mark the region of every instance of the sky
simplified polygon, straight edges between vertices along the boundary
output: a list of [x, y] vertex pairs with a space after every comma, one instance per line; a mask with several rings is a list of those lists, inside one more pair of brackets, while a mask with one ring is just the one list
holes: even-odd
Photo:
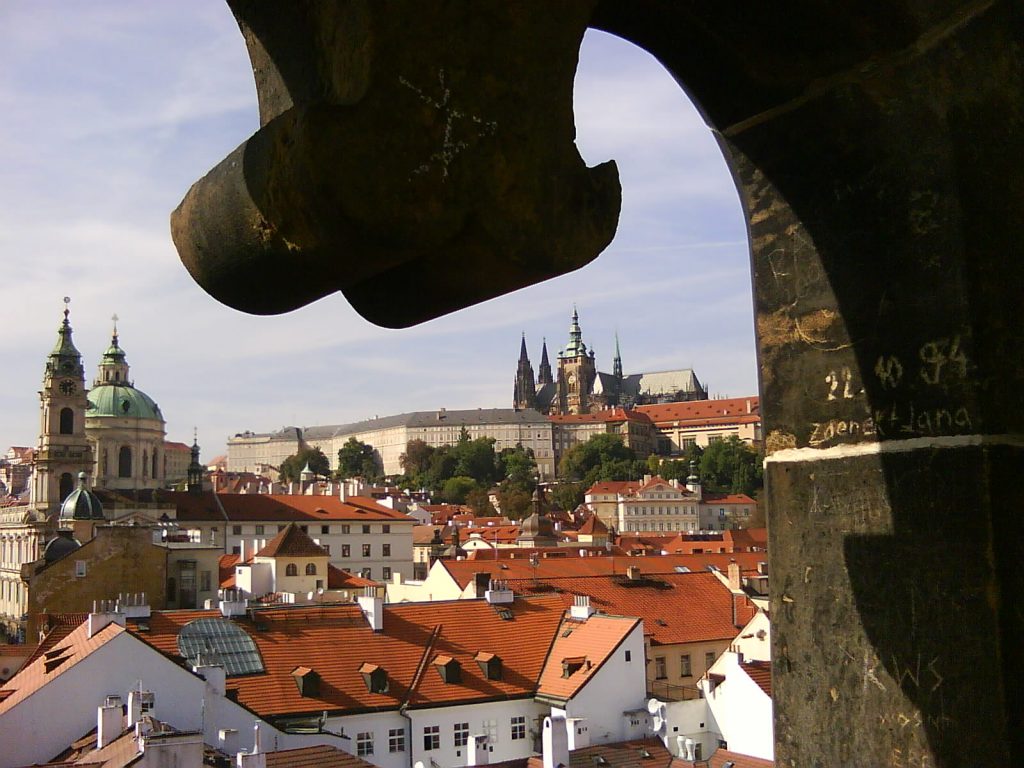
[[415, 410], [509, 407], [522, 332], [536, 370], [543, 336], [553, 357], [566, 342], [573, 303], [578, 306], [584, 341], [595, 350], [599, 370], [610, 370], [617, 331], [626, 373], [692, 367], [714, 396], [743, 396], [757, 393], [748, 244], [738, 195], [717, 143], [679, 86], [651, 56], [620, 39], [591, 30], [583, 42], [575, 88], [577, 147], [589, 165], [616, 159], [624, 191], [617, 237], [601, 256], [580, 270], [405, 330], [381, 329], [362, 319], [339, 293], [282, 316], [256, 317], [222, 306], [193, 283], [171, 243], [168, 219], [190, 186], [259, 128], [255, 89], [245, 45], [226, 3], [212, 1], [4, 0], [0, 5], [0, 343], [0, 447], [37, 444], [41, 376], [69, 295], [74, 336], [91, 382], [115, 315], [135, 384], [161, 405], [169, 440], [191, 443], [196, 428], [205, 459], [224, 452], [227, 438], [237, 432], [341, 423]]

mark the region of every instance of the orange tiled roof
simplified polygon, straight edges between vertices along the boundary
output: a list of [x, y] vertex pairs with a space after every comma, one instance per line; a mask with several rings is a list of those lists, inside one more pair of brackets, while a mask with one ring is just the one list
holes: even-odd
[[584, 622], [569, 618], [563, 620], [547, 658], [537, 689], [538, 695], [556, 701], [567, 701], [576, 695], [592, 678], [632, 631], [640, 624], [640, 619], [629, 617], [594, 615]]
[[88, 613], [82, 612], [72, 613], [40, 614], [38, 618], [38, 626], [42, 627], [49, 626], [49, 629], [30, 658], [26, 661], [25, 666], [32, 663], [36, 658], [50, 650], [88, 619]]
[[649, 415], [641, 411], [618, 408], [611, 408], [592, 412], [588, 414], [554, 414], [548, 416], [549, 420], [555, 423], [609, 423], [627, 421], [651, 424]]
[[256, 557], [274, 558], [279, 557], [325, 557], [329, 556], [327, 551], [313, 540], [292, 521], [283, 529], [260, 550], [256, 553]]
[[[493, 606], [481, 600], [385, 605], [383, 631], [373, 633], [357, 605], [310, 606], [269, 608], [256, 612], [260, 628], [247, 616], [234, 622], [252, 637], [261, 655], [266, 672], [228, 678], [228, 689], [237, 690], [238, 702], [264, 717], [287, 714], [394, 709], [407, 702], [411, 708], [533, 695], [547, 651], [563, 614], [562, 600], [555, 595], [516, 600], [512, 605]], [[172, 658], [178, 658], [177, 635], [181, 628], [193, 619], [219, 617], [218, 611], [155, 611], [149, 619], [150, 630], [136, 635]], [[438, 674], [423, 674], [422, 667], [437, 654], [449, 655], [462, 664], [461, 683], [445, 683]], [[321, 680], [320, 693], [314, 697], [301, 697], [291, 674], [298, 664], [316, 671]], [[380, 665], [388, 674], [387, 693], [370, 693], [358, 669], [364, 663]], [[502, 659], [503, 679], [488, 681], [473, 658], [478, 651], [495, 653]], [[507, 609], [507, 621], [497, 609]]]
[[352, 590], [359, 589], [369, 586], [377, 586], [377, 582], [356, 575], [328, 563], [327, 569], [328, 573], [327, 585], [329, 589], [345, 589]]
[[[528, 561], [530, 557], [535, 555], [542, 559], [570, 559], [584, 557], [599, 557], [622, 556], [626, 554], [623, 550], [613, 546], [610, 550], [604, 545], [568, 543], [567, 544], [547, 547], [504, 547], [488, 550], [471, 550], [466, 556], [465, 560], [515, 560]], [[568, 532], [557, 532], [563, 536]]]
[[608, 528], [600, 519], [596, 514], [591, 514], [579, 528], [578, 533], [587, 535], [604, 534], [608, 534]]
[[280, 750], [266, 753], [266, 768], [372, 768], [372, 764], [359, 757], [347, 753], [335, 747], [327, 745], [320, 745], [286, 750]]
[[195, 493], [162, 491], [159, 499], [175, 504], [178, 520], [187, 522], [216, 520], [245, 521], [293, 521], [297, 522], [340, 521], [370, 522], [374, 521], [414, 523], [413, 519], [402, 513], [383, 506], [372, 499], [361, 497], [350, 497], [343, 503], [339, 497], [277, 494], [215, 494], [211, 492]]
[[713, 753], [707, 761], [688, 762], [677, 758], [673, 759], [670, 768], [725, 768], [727, 764], [731, 762], [731, 768], [774, 768], [775, 763], [773, 761], [755, 757], [720, 748]]
[[[705, 571], [712, 565], [724, 573], [730, 562], [735, 560], [745, 572], [757, 571], [757, 563], [765, 560], [764, 553], [707, 553], [629, 557], [612, 555], [587, 557], [579, 557], [575, 547], [550, 548], [556, 553], [567, 549], [572, 554], [567, 557], [544, 557], [542, 549], [534, 567], [527, 554], [519, 557], [519, 549], [498, 550], [490, 551], [478, 558], [472, 557], [465, 560], [443, 560], [439, 561], [459, 586], [464, 589], [473, 582], [475, 573], [484, 572], [499, 580], [564, 578], [614, 574], [625, 575], [630, 566], [636, 566], [642, 574], [648, 575], [677, 573], [677, 569], [685, 568], [691, 571]], [[499, 556], [508, 554], [518, 555], [515, 559]]]
[[759, 396], [744, 397], [713, 400], [704, 400], [637, 406], [636, 410], [646, 415], [656, 424], [662, 424], [666, 422], [699, 422], [700, 424], [720, 420], [724, 423], [760, 422]]
[[744, 494], [713, 494], [707, 493], [703, 495], [703, 503], [708, 505], [717, 504], [739, 504], [756, 506], [756, 501], [752, 498]]
[[764, 693], [770, 697], [772, 696], [771, 674], [771, 664], [767, 661], [744, 661], [739, 665], [747, 674], [761, 689]]
[[756, 608], [746, 597], [737, 597], [735, 623], [733, 616], [733, 594], [712, 572], [703, 572], [662, 574], [632, 581], [623, 576], [595, 576], [575, 578], [551, 578], [536, 582], [532, 579], [510, 579], [507, 584], [517, 594], [541, 594], [556, 591], [563, 596], [567, 608], [572, 602], [572, 595], [588, 595], [592, 609], [605, 613], [643, 618], [645, 634], [649, 636], [652, 644], [661, 645], [726, 640], [733, 638], [756, 613]]
[[594, 494], [611, 495], [624, 494], [634, 490], [641, 484], [637, 481], [601, 481], [596, 483], [586, 490], [585, 494]]
[[8, 711], [60, 675], [66, 672], [97, 649], [126, 630], [113, 622], [89, 638], [87, 623], [82, 623], [50, 650], [37, 653], [34, 659], [28, 663], [12, 678], [2, 685], [0, 692], [0, 715]]

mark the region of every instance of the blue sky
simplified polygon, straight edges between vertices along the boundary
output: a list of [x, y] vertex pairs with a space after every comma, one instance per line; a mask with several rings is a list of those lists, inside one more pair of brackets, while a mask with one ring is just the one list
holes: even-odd
[[45, 357], [52, 346], [65, 295], [72, 296], [72, 320], [90, 380], [109, 336], [114, 312], [136, 384], [161, 404], [170, 439], [188, 442], [197, 426], [205, 458], [223, 451], [226, 437], [239, 431], [344, 422], [409, 410], [509, 406], [521, 331], [525, 331], [535, 368], [543, 335], [553, 355], [566, 341], [571, 304], [577, 303], [585, 341], [596, 350], [599, 368], [610, 371], [614, 332], [619, 332], [625, 372], [692, 367], [715, 395], [741, 396], [757, 392], [748, 249], [739, 198], [715, 140], [677, 85], [651, 56], [618, 39], [592, 31], [584, 42], [576, 85], [577, 144], [589, 165], [615, 158], [623, 186], [622, 215], [615, 241], [596, 261], [576, 272], [403, 331], [380, 329], [361, 319], [338, 294], [281, 317], [254, 317], [231, 310], [204, 294], [182, 268], [169, 237], [168, 216], [192, 183], [248, 137], [258, 126], [255, 90], [244, 44], [226, 4], [209, 0], [127, 2], [7, 0], [0, 4], [0, 225], [3, 388], [0, 392], [0, 449], [37, 442], [39, 389]]

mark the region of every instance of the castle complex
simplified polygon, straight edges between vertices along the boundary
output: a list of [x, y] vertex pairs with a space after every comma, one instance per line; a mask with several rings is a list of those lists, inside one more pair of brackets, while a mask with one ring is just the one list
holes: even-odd
[[545, 340], [536, 381], [523, 336], [514, 386], [513, 405], [516, 410], [534, 409], [550, 415], [579, 415], [614, 407], [631, 408], [640, 405], [708, 399], [707, 388], [700, 383], [692, 369], [686, 369], [624, 375], [619, 344], [616, 336], [612, 374], [597, 371], [595, 351], [583, 342], [578, 313], [574, 306], [567, 345], [558, 355], [557, 377], [553, 377]]

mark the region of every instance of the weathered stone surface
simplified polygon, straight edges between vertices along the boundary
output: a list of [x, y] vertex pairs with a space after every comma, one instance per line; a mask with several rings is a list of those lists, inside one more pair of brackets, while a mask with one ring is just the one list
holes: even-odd
[[571, 93], [579, 46], [593, 2], [526, 3], [478, 2], [468, 14], [464, 2], [432, 2], [429, 12], [412, 0], [383, 4], [363, 0], [272, 3], [231, 0], [249, 48], [260, 98], [261, 129], [192, 188], [172, 217], [172, 235], [183, 261], [197, 282], [218, 299], [245, 312], [283, 312], [340, 289], [360, 313], [382, 326], [405, 326], [583, 266], [611, 242], [621, 201], [614, 162], [587, 169], [575, 148]]

